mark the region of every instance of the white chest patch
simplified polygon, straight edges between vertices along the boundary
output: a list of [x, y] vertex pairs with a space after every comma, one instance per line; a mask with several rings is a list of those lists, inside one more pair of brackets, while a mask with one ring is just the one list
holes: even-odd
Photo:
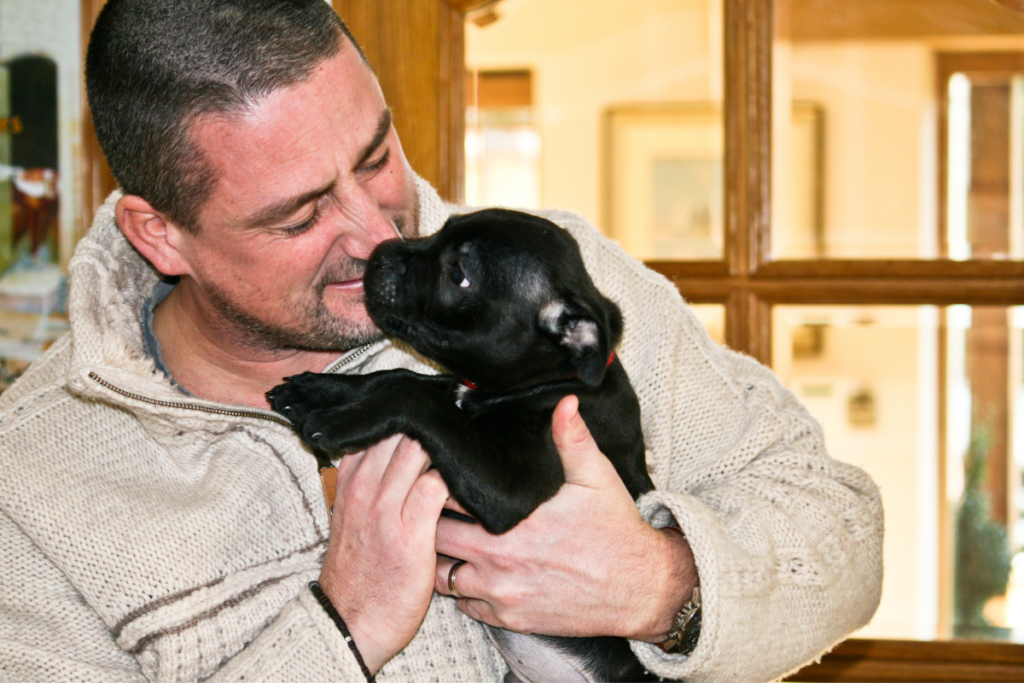
[[456, 388], [456, 399], [455, 403], [458, 408], [461, 409], [463, 408], [463, 400], [467, 394], [473, 390], [464, 384], [463, 384]]

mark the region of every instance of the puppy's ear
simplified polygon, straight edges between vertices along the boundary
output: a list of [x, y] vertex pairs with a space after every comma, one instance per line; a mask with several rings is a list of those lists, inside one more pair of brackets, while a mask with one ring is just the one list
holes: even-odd
[[621, 338], [622, 328], [622, 317], [617, 305], [603, 297], [588, 299], [574, 297], [551, 301], [542, 308], [539, 318], [541, 328], [556, 339], [559, 345], [566, 350], [582, 381], [589, 387], [597, 387], [603, 380], [610, 355]]

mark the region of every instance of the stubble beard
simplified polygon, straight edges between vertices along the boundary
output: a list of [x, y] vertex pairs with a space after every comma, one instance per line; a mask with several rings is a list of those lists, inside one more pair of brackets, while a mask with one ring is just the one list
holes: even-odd
[[[295, 326], [276, 325], [263, 320], [239, 306], [221, 288], [210, 288], [207, 293], [213, 305], [219, 313], [232, 327], [240, 344], [253, 350], [277, 352], [294, 350], [316, 352], [341, 352], [378, 341], [385, 336], [370, 318], [358, 321], [332, 313], [323, 300], [327, 285], [362, 278], [368, 261], [357, 259], [350, 259], [330, 267], [315, 288], [313, 297], [295, 317]], [[401, 215], [395, 218], [396, 229], [404, 237], [412, 237], [419, 233], [419, 212], [414, 210], [410, 225]], [[357, 304], [365, 309], [365, 294], [359, 296]]]
[[296, 325], [287, 327], [268, 323], [230, 301], [221, 290], [209, 291], [210, 300], [234, 332], [240, 345], [257, 351], [343, 351], [379, 340], [384, 336], [378, 327], [368, 318], [363, 321], [357, 321], [332, 313], [324, 303], [323, 292], [325, 285], [317, 288], [316, 296], [302, 310], [295, 313]]
[[[234, 302], [220, 288], [207, 291], [212, 305], [232, 329], [239, 345], [257, 351], [269, 352], [290, 351], [343, 351], [379, 340], [383, 335], [377, 326], [370, 320], [355, 321], [332, 313], [324, 303], [323, 293], [328, 283], [344, 281], [325, 277], [315, 289], [314, 294], [302, 309], [293, 314], [294, 324], [287, 326], [270, 323], [243, 309]], [[338, 273], [338, 269], [332, 269], [332, 274]]]

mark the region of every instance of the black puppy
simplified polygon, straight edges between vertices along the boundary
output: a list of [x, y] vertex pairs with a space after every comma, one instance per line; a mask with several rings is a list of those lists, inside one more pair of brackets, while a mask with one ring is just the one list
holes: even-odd
[[[638, 400], [614, 351], [623, 331], [620, 309], [597, 290], [586, 271], [576, 242], [568, 233], [544, 218], [506, 210], [488, 210], [450, 218], [441, 231], [428, 239], [382, 242], [371, 256], [364, 278], [368, 313], [386, 334], [401, 340], [450, 371], [450, 375], [431, 376], [400, 370], [350, 376], [304, 373], [267, 393], [273, 409], [290, 418], [303, 439], [314, 448], [329, 453], [357, 451], [399, 432], [420, 441], [455, 497], [487, 530], [498, 535], [512, 528], [558, 491], [565, 478], [551, 435], [552, 413], [559, 400], [570, 393], [579, 397], [579, 410], [601, 451], [610, 459], [634, 499], [653, 488], [646, 466]], [[491, 628], [491, 636], [517, 676], [542, 680], [658, 680], [643, 669], [623, 638], [535, 638]], [[562, 674], [550, 667], [565, 666]]]

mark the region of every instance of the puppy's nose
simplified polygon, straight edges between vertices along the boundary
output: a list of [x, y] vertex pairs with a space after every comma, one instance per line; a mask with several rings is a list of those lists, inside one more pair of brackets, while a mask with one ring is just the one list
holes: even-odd
[[408, 264], [401, 247], [403, 243], [396, 240], [392, 240], [378, 245], [369, 259], [364, 279], [367, 292], [378, 302], [382, 304], [393, 305], [398, 295], [399, 287], [407, 284]]
[[369, 259], [369, 267], [374, 268], [378, 268], [396, 274], [404, 274], [407, 268], [406, 259], [402, 249], [402, 242], [395, 240], [389, 240], [378, 245], [374, 250]]

